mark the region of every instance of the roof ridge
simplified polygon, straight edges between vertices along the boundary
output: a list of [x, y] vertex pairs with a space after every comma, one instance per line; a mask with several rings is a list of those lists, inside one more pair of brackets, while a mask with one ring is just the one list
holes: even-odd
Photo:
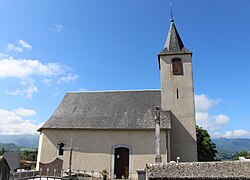
[[140, 92], [144, 91], [146, 92], [155, 91], [159, 91], [162, 89], [137, 89], [133, 90], [105, 90], [91, 91], [68, 91], [67, 94], [70, 93], [90, 93], [105, 92]]

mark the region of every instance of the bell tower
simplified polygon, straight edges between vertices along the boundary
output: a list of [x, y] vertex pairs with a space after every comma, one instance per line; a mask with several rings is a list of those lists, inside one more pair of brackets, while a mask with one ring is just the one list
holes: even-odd
[[179, 156], [181, 161], [197, 161], [196, 131], [195, 111], [194, 96], [193, 76], [192, 69], [192, 52], [185, 48], [183, 43], [179, 35], [173, 19], [171, 21], [170, 27], [164, 48], [158, 55], [159, 67], [160, 71], [161, 83], [161, 106], [163, 110], [171, 110], [171, 120], [170, 143], [171, 144], [170, 151], [170, 160], [176, 160]]

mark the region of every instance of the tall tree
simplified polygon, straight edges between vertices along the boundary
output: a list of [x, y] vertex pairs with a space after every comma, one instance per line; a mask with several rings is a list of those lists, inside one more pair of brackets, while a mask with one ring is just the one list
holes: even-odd
[[216, 151], [216, 146], [211, 140], [210, 136], [207, 131], [208, 130], [203, 129], [202, 127], [196, 126], [197, 144], [198, 157], [198, 161], [214, 161], [218, 160], [216, 156], [217, 150]]

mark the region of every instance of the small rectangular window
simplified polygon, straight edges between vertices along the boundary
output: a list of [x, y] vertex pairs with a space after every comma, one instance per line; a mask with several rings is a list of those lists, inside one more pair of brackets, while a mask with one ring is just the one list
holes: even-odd
[[182, 63], [180, 58], [176, 58], [172, 59], [172, 71], [173, 75], [183, 75], [183, 70]]
[[179, 92], [178, 88], [176, 92], [177, 98], [178, 100], [179, 98]]

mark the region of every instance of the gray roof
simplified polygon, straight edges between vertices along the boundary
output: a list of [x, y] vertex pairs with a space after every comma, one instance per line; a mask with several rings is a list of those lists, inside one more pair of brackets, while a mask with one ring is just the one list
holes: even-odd
[[19, 154], [15, 152], [5, 152], [4, 155], [4, 157], [8, 164], [11, 170], [14, 170], [18, 168], [20, 164], [19, 158]]
[[[46, 129], [91, 129], [151, 129], [155, 128], [154, 115], [155, 107], [161, 105], [161, 90], [143, 90], [139, 91], [114, 91], [92, 92], [68, 92], [52, 116], [39, 130]], [[161, 114], [161, 128], [168, 129], [170, 128], [170, 111], [163, 111]]]
[[183, 43], [178, 32], [173, 20], [172, 19], [170, 26], [170, 27], [166, 41], [164, 48], [160, 53], [159, 55], [169, 54], [184, 53], [190, 53], [192, 52], [185, 48]]

